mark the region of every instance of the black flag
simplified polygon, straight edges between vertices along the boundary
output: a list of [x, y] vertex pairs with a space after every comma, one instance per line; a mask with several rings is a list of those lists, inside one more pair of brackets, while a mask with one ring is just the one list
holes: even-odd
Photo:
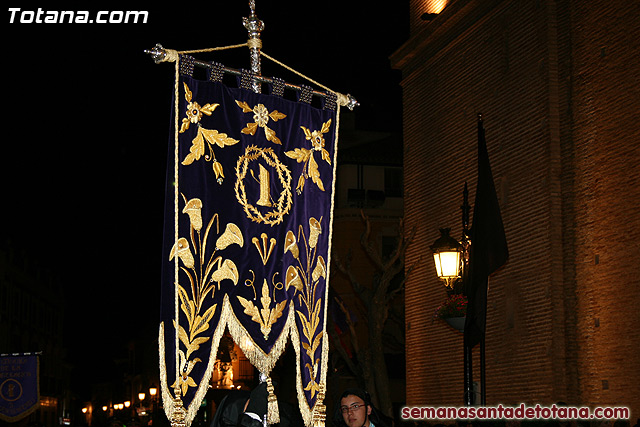
[[470, 349], [479, 343], [484, 336], [485, 331], [488, 277], [506, 262], [508, 255], [507, 242], [490, 165], [486, 144], [482, 117], [478, 116], [478, 177], [473, 215], [473, 222], [470, 232], [471, 245], [470, 249], [469, 270], [465, 287], [468, 303], [464, 334]]

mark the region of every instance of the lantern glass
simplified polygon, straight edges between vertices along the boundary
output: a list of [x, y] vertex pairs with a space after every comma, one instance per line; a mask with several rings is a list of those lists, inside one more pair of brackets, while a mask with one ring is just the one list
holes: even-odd
[[434, 243], [431, 247], [434, 257], [436, 272], [439, 278], [444, 281], [447, 287], [453, 287], [454, 282], [461, 276], [461, 263], [462, 245], [455, 239], [451, 237], [449, 228], [442, 228], [440, 231], [441, 235]]
[[460, 276], [460, 251], [443, 251], [441, 252], [434, 253], [434, 258], [437, 274], [440, 279], [456, 278]]

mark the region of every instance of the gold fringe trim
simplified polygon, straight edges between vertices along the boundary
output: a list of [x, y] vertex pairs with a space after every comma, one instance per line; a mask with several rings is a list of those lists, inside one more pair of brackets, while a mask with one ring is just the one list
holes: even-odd
[[165, 413], [168, 419], [173, 418], [174, 406], [174, 401], [167, 385], [167, 370], [165, 354], [164, 322], [160, 322], [158, 341], [159, 353], [159, 366], [160, 386], [162, 400]]
[[231, 306], [228, 295], [225, 295], [222, 315], [226, 321], [226, 325], [235, 343], [240, 347], [244, 354], [253, 366], [266, 375], [269, 375], [278, 360], [286, 348], [287, 341], [291, 330], [295, 329], [295, 320], [294, 313], [291, 302], [287, 306], [288, 313], [286, 322], [277, 340], [268, 354], [262, 351], [236, 317]]
[[187, 411], [187, 418], [189, 421], [189, 426], [196, 415], [201, 403], [204, 399], [208, 390], [216, 359], [220, 341], [224, 333], [225, 327], [227, 322], [222, 313], [221, 312], [221, 317], [211, 339], [212, 339], [211, 349], [209, 357], [209, 362], [206, 370], [201, 380], [195, 395]]

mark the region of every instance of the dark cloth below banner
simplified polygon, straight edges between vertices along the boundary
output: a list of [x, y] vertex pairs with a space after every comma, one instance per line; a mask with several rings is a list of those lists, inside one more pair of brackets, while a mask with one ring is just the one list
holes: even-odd
[[8, 422], [15, 422], [20, 420], [27, 416], [39, 407], [39, 357], [36, 355], [8, 355], [4, 356], [0, 356], [0, 420]]
[[[328, 346], [324, 330], [335, 168], [337, 112], [332, 109], [317, 108], [305, 102], [294, 102], [275, 95], [257, 94], [249, 90], [230, 88], [219, 82], [203, 81], [182, 75], [178, 84], [177, 147], [171, 144], [167, 179], [163, 263], [160, 351], [165, 403], [169, 416], [172, 409], [167, 397], [179, 386], [188, 420], [193, 418], [206, 392], [222, 335], [227, 330], [254, 366], [267, 376], [290, 339], [297, 354], [298, 384], [305, 421], [309, 425], [324, 392]], [[177, 314], [177, 328], [173, 325]]]
[[464, 332], [467, 345], [473, 347], [481, 341], [485, 333], [488, 278], [495, 271], [505, 263], [508, 258], [508, 247], [487, 150], [483, 122], [479, 118], [478, 123], [478, 178], [473, 215], [473, 222], [470, 232], [471, 244], [470, 248], [469, 269], [464, 291], [468, 301]]

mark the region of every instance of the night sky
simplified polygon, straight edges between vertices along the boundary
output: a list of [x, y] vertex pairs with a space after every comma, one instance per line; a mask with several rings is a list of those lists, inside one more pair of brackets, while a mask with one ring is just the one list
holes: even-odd
[[[1, 163], [4, 192], [2, 233], [18, 246], [26, 250], [32, 263], [51, 268], [64, 288], [69, 325], [65, 332], [71, 360], [107, 353], [130, 337], [157, 333], [159, 310], [161, 249], [166, 159], [172, 103], [174, 64], [155, 64], [144, 51], [159, 43], [169, 49], [188, 50], [244, 43], [248, 36], [241, 19], [249, 14], [248, 2], [234, 1], [221, 2], [189, 2], [165, 3], [165, 7], [129, 3], [125, 6], [99, 5], [40, 7], [46, 10], [89, 10], [93, 17], [98, 10], [148, 10], [147, 24], [76, 24], [18, 23], [22, 12], [18, 12], [15, 23], [4, 20], [5, 108]], [[257, 0], [257, 16], [266, 23], [262, 38], [264, 52], [338, 92], [352, 94], [362, 104], [354, 114], [357, 127], [364, 130], [399, 130], [401, 125], [400, 73], [390, 68], [388, 58], [408, 37], [407, 1], [393, 2], [393, 8], [376, 6], [364, 1], [333, 1], [314, 2]], [[230, 52], [201, 56], [236, 69], [249, 68], [249, 49], [243, 48]], [[263, 59], [263, 75], [281, 77], [294, 84], [309, 83]], [[37, 11], [37, 7], [21, 7], [22, 11]]]

